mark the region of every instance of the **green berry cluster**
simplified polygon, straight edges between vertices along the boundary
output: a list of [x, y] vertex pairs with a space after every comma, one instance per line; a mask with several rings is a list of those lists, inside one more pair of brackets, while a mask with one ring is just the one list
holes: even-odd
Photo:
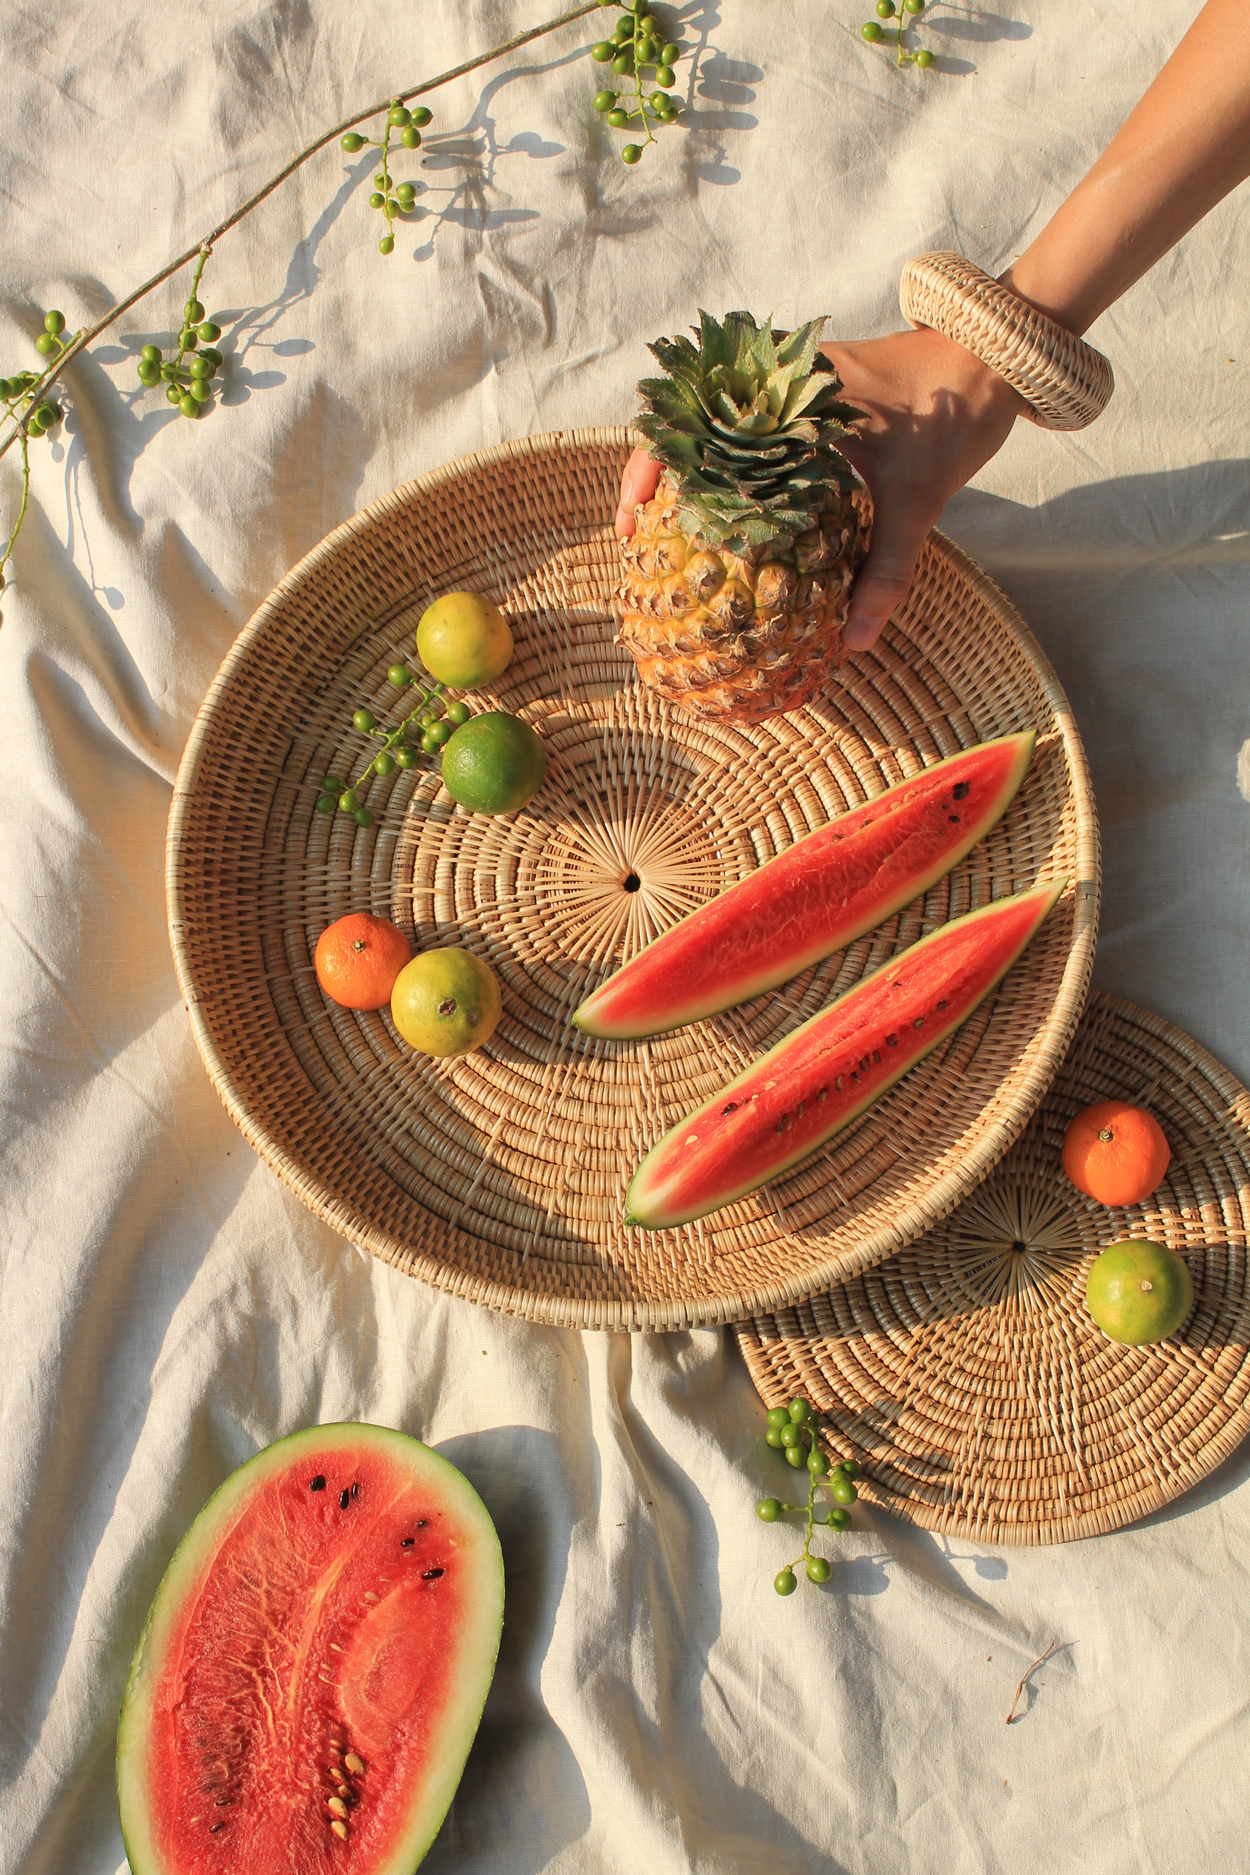
[[[774, 1577], [774, 1590], [783, 1597], [792, 1594], [797, 1586], [796, 1570], [801, 1563], [810, 1582], [821, 1585], [831, 1577], [831, 1565], [825, 1557], [811, 1555], [810, 1546], [816, 1526], [842, 1531], [849, 1527], [851, 1520], [849, 1506], [857, 1500], [854, 1479], [862, 1470], [855, 1460], [843, 1460], [832, 1467], [819, 1445], [819, 1416], [804, 1397], [797, 1396], [785, 1407], [771, 1409], [767, 1416], [766, 1442], [783, 1452], [792, 1469], [807, 1469], [809, 1481], [806, 1505], [790, 1505], [771, 1495], [757, 1503], [756, 1514], [763, 1523], [776, 1523], [789, 1510], [805, 1511], [806, 1527], [802, 1553]], [[816, 1492], [823, 1487], [835, 1501], [827, 1509], [827, 1515], [818, 1519], [815, 1514]]]
[[142, 347], [137, 366], [139, 381], [148, 389], [164, 384], [167, 400], [189, 418], [200, 418], [211, 407], [212, 381], [223, 368], [223, 354], [214, 347], [222, 332], [219, 325], [207, 317], [205, 307], [198, 296], [204, 269], [211, 250], [206, 247], [201, 250], [188, 298], [182, 310], [182, 325], [171, 357], [165, 357], [160, 346], [150, 342]]
[[[655, 143], [652, 125], [668, 125], [677, 120], [680, 107], [669, 94], [676, 81], [675, 65], [684, 48], [670, 37], [650, 10], [648, 0], [629, 0], [629, 9], [618, 21], [611, 38], [594, 45], [591, 56], [597, 63], [611, 64], [615, 73], [633, 86], [633, 91], [600, 90], [593, 99], [594, 108], [613, 129], [632, 129], [643, 136], [643, 143], [629, 141], [621, 150], [622, 161], [631, 166], [640, 160], [646, 143]], [[651, 81], [659, 88], [648, 93], [644, 86]], [[646, 71], [653, 71], [653, 80], [646, 80]], [[600, 4], [612, 4], [615, 0], [600, 0]]]
[[[25, 423], [26, 434], [35, 437], [43, 435], [53, 427], [62, 415], [59, 405], [44, 399], [34, 402], [32, 394], [41, 377], [32, 371], [22, 371], [9, 378], [0, 379], [0, 396], [6, 408], [4, 414]], [[35, 341], [36, 350], [46, 359], [59, 358], [71, 342], [62, 338], [66, 323], [63, 313], [54, 309], [44, 315], [44, 330]]]
[[[374, 774], [386, 779], [398, 770], [416, 769], [422, 756], [436, 758], [455, 730], [469, 720], [470, 710], [462, 700], [445, 701], [442, 684], [427, 685], [427, 679], [399, 661], [388, 668], [388, 682], [398, 690], [414, 687], [421, 693], [416, 704], [397, 724], [389, 728], [380, 725], [373, 712], [363, 707], [354, 710], [351, 726], [380, 745], [355, 780], [347, 783], [333, 773], [323, 776], [318, 784], [317, 811], [326, 815], [336, 810], [352, 816], [359, 827], [366, 828], [372, 824], [372, 815], [361, 799], [361, 792]], [[414, 736], [416, 747], [408, 738]]]
[[383, 214], [386, 225], [378, 250], [385, 256], [394, 252], [393, 223], [414, 213], [417, 185], [410, 181], [395, 183], [390, 172], [391, 136], [395, 132], [399, 144], [405, 149], [416, 150], [422, 145], [421, 130], [430, 123], [433, 114], [425, 106], [411, 110], [395, 99], [389, 107], [383, 140], [368, 138], [357, 132], [349, 132], [341, 138], [341, 147], [350, 155], [368, 146], [380, 150], [380, 167], [374, 178], [374, 187], [369, 198], [369, 205]]
[[[894, 0], [876, 0], [875, 11], [878, 17], [861, 26], [861, 36], [869, 43], [888, 43], [898, 46], [898, 66], [913, 62], [921, 70], [927, 70], [934, 65], [934, 54], [928, 49], [911, 50], [907, 47], [905, 38], [910, 22], [902, 16], [909, 15], [916, 19], [925, 12], [926, 0], [902, 0], [901, 10]], [[883, 23], [897, 18], [897, 26], [888, 26]]]
[[[0, 555], [0, 593], [7, 587], [6, 572], [28, 508], [30, 492], [29, 440], [47, 434], [62, 417], [62, 408], [37, 392], [42, 376], [26, 369], [10, 377], [0, 378], [0, 415], [10, 417], [17, 426], [16, 437], [20, 451], [22, 492], [17, 518]], [[44, 329], [35, 342], [37, 350], [47, 359], [60, 358], [72, 342], [61, 339], [66, 323], [62, 312], [51, 310], [44, 316]]]

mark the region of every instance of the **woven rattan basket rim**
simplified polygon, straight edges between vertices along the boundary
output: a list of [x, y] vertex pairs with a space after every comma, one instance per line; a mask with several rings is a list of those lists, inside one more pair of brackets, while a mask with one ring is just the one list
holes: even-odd
[[[1035, 1545], [1112, 1533], [1156, 1512], [1202, 1483], [1250, 1435], [1250, 1407], [1245, 1350], [1250, 1307], [1245, 1288], [1245, 1258], [1250, 1239], [1250, 1193], [1243, 1179], [1250, 1156], [1250, 1092], [1225, 1065], [1185, 1031], [1134, 1001], [1102, 993], [1091, 996], [1069, 1060], [1062, 1066], [1052, 1091], [1077, 1104], [1108, 1096], [1110, 1089], [1082, 1086], [1079, 1059], [1091, 1031], [1112, 1032], [1122, 1050], [1131, 1031], [1141, 1038], [1142, 1060], [1153, 1068], [1155, 1093], [1184, 1094], [1203, 1081], [1223, 1108], [1215, 1110], [1223, 1132], [1195, 1125], [1204, 1142], [1202, 1203], [1191, 1194], [1195, 1180], [1186, 1137], [1166, 1176], [1171, 1182], [1179, 1173], [1191, 1195], [1187, 1206], [1176, 1197], [1151, 1219], [1156, 1197], [1114, 1213], [1090, 1203], [1084, 1208], [1096, 1214], [1098, 1242], [1129, 1235], [1167, 1240], [1193, 1257], [1222, 1245], [1240, 1259], [1239, 1332], [1230, 1343], [1201, 1341], [1196, 1348], [1181, 1344], [1184, 1372], [1203, 1376], [1194, 1393], [1227, 1416], [1191, 1451], [1193, 1400], [1187, 1398], [1182, 1425], [1149, 1433], [1150, 1450], [1158, 1461], [1147, 1484], [1116, 1460], [1101, 1482], [1113, 1499], [1077, 1516], [1055, 1496], [1034, 1503], [1030, 1517], [1010, 1521], [982, 1478], [977, 1483], [971, 1511], [957, 1504], [938, 1505], [881, 1488], [872, 1475], [873, 1458], [866, 1453], [861, 1495], [879, 1509], [941, 1534], [1001, 1545]], [[803, 1349], [809, 1362], [824, 1337], [808, 1335], [771, 1317], [737, 1325], [736, 1336], [754, 1385], [766, 1406], [780, 1405], [787, 1391], [777, 1373], [781, 1350]], [[1240, 1139], [1240, 1224], [1230, 1224], [1218, 1163], [1234, 1134]], [[1120, 1350], [1121, 1361], [1142, 1363], [1142, 1390], [1159, 1386], [1153, 1348]], [[1134, 1400], [1133, 1378], [1118, 1370], [1104, 1384], [1100, 1402]], [[885, 1289], [891, 1259], [874, 1267], [868, 1282]], [[1219, 1304], [1199, 1291], [1194, 1320]], [[1071, 1387], [1075, 1355], [1069, 1344], [1064, 1367], [1065, 1384]], [[1149, 1091], [1125, 1087], [1122, 1097], [1150, 1101]], [[1230, 1346], [1242, 1349], [1241, 1364], [1230, 1364], [1222, 1351]], [[924, 1248], [923, 1238], [900, 1255], [913, 1260]], [[1012, 1479], [1018, 1460], [1007, 1459], [1003, 1475]], [[859, 1409], [843, 1400], [838, 1403], [852, 1418]], [[1179, 1074], [1167, 1061], [1168, 1054], [1184, 1065]], [[1056, 1185], [1065, 1185], [1056, 1156]], [[938, 1378], [943, 1370], [934, 1367], [924, 1379]], [[856, 1308], [857, 1334], [865, 1334]], [[1102, 1341], [1089, 1324], [1094, 1346]], [[1058, 1141], [1064, 1121], [1054, 1126]]]
[[990, 578], [956, 545], [934, 529], [935, 546], [991, 609], [1031, 668], [1056, 722], [1075, 797], [1077, 907], [1072, 942], [1051, 1014], [1039, 1031], [1035, 1060], [1000, 1117], [985, 1128], [957, 1168], [930, 1186], [922, 1215], [915, 1204], [902, 1207], [892, 1228], [874, 1230], [853, 1250], [795, 1277], [780, 1271], [768, 1284], [672, 1301], [642, 1298], [609, 1301], [538, 1292], [454, 1268], [402, 1242], [328, 1196], [241, 1098], [199, 1003], [185, 943], [180, 854], [214, 707], [273, 616], [309, 572], [412, 500], [478, 470], [599, 448], [626, 452], [638, 439], [627, 427], [565, 430], [509, 442], [455, 460], [396, 488], [340, 525], [299, 561], [259, 607], [228, 652], [200, 708], [180, 764], [170, 811], [166, 850], [167, 916], [179, 984], [199, 1052], [215, 1088], [239, 1130], [286, 1186], [329, 1226], [361, 1248], [442, 1290], [490, 1308], [551, 1325], [672, 1331], [745, 1320], [795, 1303], [882, 1259], [947, 1215], [994, 1166], [1026, 1126], [1067, 1047], [1083, 1009], [1093, 965], [1100, 881], [1097, 819], [1086, 758], [1070, 705], [1048, 661], [1022, 618]]

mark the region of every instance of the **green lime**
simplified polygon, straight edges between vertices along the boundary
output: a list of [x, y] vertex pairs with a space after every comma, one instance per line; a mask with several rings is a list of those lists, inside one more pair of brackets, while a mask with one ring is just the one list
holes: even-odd
[[401, 969], [391, 992], [391, 1017], [400, 1034], [413, 1048], [437, 1058], [463, 1055], [490, 1038], [501, 1016], [502, 1005], [498, 982], [489, 967], [474, 954], [456, 947], [420, 953]]
[[508, 666], [513, 656], [513, 639], [506, 619], [496, 606], [486, 598], [470, 592], [445, 593], [425, 610], [418, 624], [416, 637], [417, 651], [426, 670], [440, 683], [459, 689], [471, 689], [494, 682]]
[[491, 814], [508, 814], [518, 811], [539, 791], [545, 775], [546, 759], [542, 741], [530, 726], [514, 715], [495, 711], [477, 715], [455, 730], [442, 752], [442, 782], [453, 799], [475, 811]]
[[1166, 1247], [1147, 1241], [1119, 1241], [1105, 1248], [1092, 1264], [1086, 1283], [1086, 1304], [1095, 1323], [1112, 1341], [1133, 1346], [1151, 1344], [1166, 1338], [1181, 1325], [1193, 1304], [1194, 1291], [1189, 1269], [1182, 1258]]

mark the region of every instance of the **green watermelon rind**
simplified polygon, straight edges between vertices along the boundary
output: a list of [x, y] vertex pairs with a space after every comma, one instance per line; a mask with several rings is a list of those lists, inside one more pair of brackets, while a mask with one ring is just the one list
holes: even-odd
[[481, 1701], [458, 1710], [457, 1753], [441, 1740], [445, 1769], [425, 1793], [419, 1814], [386, 1863], [378, 1865], [371, 1875], [413, 1875], [438, 1833], [459, 1784], [492, 1681], [502, 1633], [504, 1601], [504, 1566], [498, 1535], [482, 1500], [464, 1475], [432, 1449], [404, 1433], [376, 1425], [340, 1422], [298, 1430], [261, 1450], [225, 1479], [192, 1523], [168, 1564], [148, 1613], [133, 1656], [119, 1716], [116, 1773], [123, 1845], [132, 1875], [178, 1875], [162, 1859], [145, 1826], [147, 1813], [142, 1765], [146, 1738], [145, 1695], [158, 1678], [163, 1664], [159, 1649], [180, 1609], [184, 1593], [198, 1583], [247, 1498], [249, 1487], [283, 1471], [307, 1452], [322, 1459], [329, 1453], [358, 1450], [363, 1443], [380, 1443], [411, 1471], [417, 1465], [481, 1539], [482, 1582], [474, 1608], [481, 1657], [468, 1661], [465, 1671], [481, 1672]]
[[[896, 956], [794, 1029], [666, 1133], [643, 1158], [626, 1192], [624, 1223], [629, 1227], [665, 1229], [692, 1222], [742, 1198], [802, 1163], [871, 1106], [965, 1022], [1013, 967], [1065, 889], [1066, 877], [1055, 883], [1044, 883], [1008, 898], [995, 900], [941, 926]], [[1018, 906], [1030, 897], [1038, 902], [1039, 911], [1022, 942], [1008, 955], [974, 1000], [946, 1025], [926, 1033], [925, 1041], [903, 1057], [901, 1065], [884, 1081], [836, 1115], [824, 1132], [780, 1159], [762, 1176], [723, 1190], [704, 1203], [656, 1214], [663, 1188], [651, 1198], [651, 1215], [647, 1215], [646, 1181], [648, 1170], [662, 1165], [664, 1153], [677, 1134], [698, 1123], [705, 1114], [777, 1062], [808, 1031], [865, 994], [879, 977], [947, 938], [954, 929], [1002, 916], [1006, 906]]]
[[[654, 1008], [629, 1023], [605, 1021], [598, 1008], [635, 968], [646, 950], [609, 976], [571, 1015], [572, 1024], [585, 1033], [613, 1041], [637, 1040], [667, 1032], [710, 1017], [769, 991], [866, 934], [936, 885], [993, 829], [1006, 812], [1028, 772], [1037, 734], [1031, 729], [977, 743], [901, 781], [834, 820], [844, 819], [868, 806], [877, 808], [922, 781], [929, 782], [944, 769], [967, 766], [970, 758], [1013, 743], [1017, 752], [996, 795], [981, 815], [939, 859], [878, 900], [870, 910], [833, 931], [827, 940], [778, 961], [778, 945], [770, 944], [767, 955], [751, 973], [738, 976], [730, 987], [698, 1001], [672, 1005], [658, 1014]], [[681, 918], [654, 942], [662, 944], [690, 921], [708, 918], [715, 910], [745, 918], [749, 915], [749, 896], [778, 861], [789, 861], [805, 843], [824, 835], [832, 821], [817, 828], [694, 911]]]

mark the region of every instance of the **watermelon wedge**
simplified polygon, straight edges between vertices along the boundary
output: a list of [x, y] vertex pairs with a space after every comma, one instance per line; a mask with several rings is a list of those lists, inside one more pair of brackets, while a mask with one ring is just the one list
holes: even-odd
[[438, 1830], [461, 1775], [493, 1674], [502, 1625], [503, 1569], [498, 1539], [480, 1498], [460, 1473], [416, 1439], [375, 1426], [333, 1425], [299, 1432], [260, 1452], [226, 1480], [187, 1532], [160, 1585], [132, 1664], [120, 1718], [117, 1764], [121, 1824], [131, 1875], [412, 1875]]
[[979, 744], [923, 771], [811, 833], [665, 932], [597, 989], [571, 1017], [582, 1031], [611, 1040], [654, 1035], [699, 1020], [770, 990], [872, 929], [939, 881], [999, 821], [1021, 784], [1034, 747], [1034, 732], [1028, 731]]
[[663, 1137], [644, 1158], [627, 1191], [625, 1223], [661, 1230], [701, 1217], [741, 1197], [794, 1166], [853, 1120], [964, 1021], [1017, 960], [1064, 889], [1063, 880], [994, 902], [936, 929], [794, 1030]]

